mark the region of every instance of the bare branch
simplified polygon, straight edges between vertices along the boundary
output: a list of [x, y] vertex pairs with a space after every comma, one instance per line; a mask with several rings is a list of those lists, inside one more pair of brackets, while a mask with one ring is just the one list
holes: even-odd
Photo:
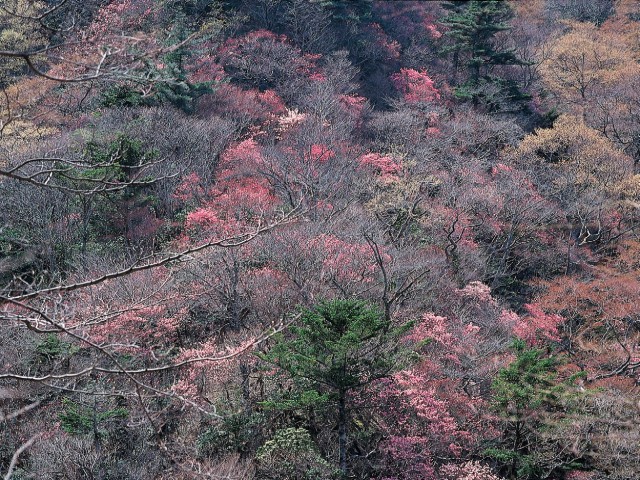
[[7, 414], [0, 412], [0, 422], [12, 420], [38, 407], [42, 403], [41, 399], [36, 401], [18, 409], [13, 411]]
[[9, 480], [12, 476], [14, 470], [17, 464], [19, 458], [22, 453], [27, 449], [37, 440], [39, 434], [35, 434], [37, 435], [32, 436], [15, 451], [11, 459], [8, 470], [5, 476], [4, 475], [4, 480]]
[[[260, 235], [276, 227], [290, 222], [300, 214], [295, 209], [290, 212], [283, 214], [281, 218], [264, 226], [258, 225], [255, 230], [232, 237], [207, 242], [197, 246], [188, 248], [177, 253], [168, 255], [161, 259], [140, 265], [139, 262], [124, 269], [108, 273], [96, 278], [71, 284], [62, 285], [41, 289], [25, 294], [9, 297], [0, 296], [0, 303], [10, 303], [14, 304], [40, 296], [52, 293], [73, 291], [102, 283], [109, 280], [125, 276], [132, 273], [156, 268], [174, 262], [183, 260], [193, 254], [216, 246], [225, 248], [238, 247], [250, 241]], [[148, 256], [140, 261], [151, 260]]]

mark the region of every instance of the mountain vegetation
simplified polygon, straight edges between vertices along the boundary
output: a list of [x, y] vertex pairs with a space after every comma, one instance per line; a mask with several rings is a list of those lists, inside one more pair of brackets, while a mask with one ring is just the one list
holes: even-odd
[[271, 480], [628, 480], [640, 477], [640, 7], [635, 0], [422, 1], [238, 0], [2, 0], [0, 6], [0, 474], [5, 480], [242, 479]]

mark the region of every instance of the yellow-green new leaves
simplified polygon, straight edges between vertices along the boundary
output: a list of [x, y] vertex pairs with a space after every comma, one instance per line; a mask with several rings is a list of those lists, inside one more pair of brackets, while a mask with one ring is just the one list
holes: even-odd
[[632, 173], [632, 160], [620, 151], [604, 136], [588, 126], [578, 117], [562, 114], [551, 129], [540, 129], [525, 137], [514, 153], [518, 162], [524, 165], [537, 165], [555, 172], [545, 188], [560, 192], [567, 189], [582, 191], [590, 189], [601, 191], [608, 191]]
[[580, 112], [602, 91], [639, 74], [640, 68], [635, 60], [638, 54], [632, 49], [624, 32], [613, 32], [600, 29], [593, 24], [576, 22], [568, 22], [569, 32], [549, 42], [547, 56], [540, 69], [546, 87], [561, 103], [568, 104], [570, 110]]

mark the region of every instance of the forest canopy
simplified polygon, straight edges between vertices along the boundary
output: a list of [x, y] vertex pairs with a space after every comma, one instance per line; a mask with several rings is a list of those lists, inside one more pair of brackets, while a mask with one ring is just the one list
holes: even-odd
[[640, 475], [640, 10], [635, 0], [430, 1], [326, 0], [6, 0], [0, 3], [0, 473], [8, 479], [90, 479], [629, 480]]

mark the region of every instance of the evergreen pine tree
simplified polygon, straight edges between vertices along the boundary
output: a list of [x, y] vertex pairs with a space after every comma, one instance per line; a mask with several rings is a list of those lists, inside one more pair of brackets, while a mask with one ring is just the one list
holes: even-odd
[[298, 386], [300, 403], [308, 406], [310, 398], [329, 402], [336, 407], [338, 429], [339, 467], [343, 476], [347, 474], [347, 450], [350, 396], [375, 381], [385, 377], [398, 368], [403, 352], [398, 346], [398, 340], [409, 328], [410, 324], [394, 328], [379, 309], [357, 300], [335, 300], [320, 303], [311, 309], [303, 311], [298, 325], [291, 326], [291, 337], [279, 337], [276, 344], [265, 354], [259, 356], [264, 360], [275, 365], [295, 381]]
[[[504, 1], [481, 1], [474, 0], [463, 2], [447, 2], [442, 6], [450, 12], [441, 22], [447, 27], [446, 36], [451, 42], [442, 49], [443, 54], [451, 54], [454, 69], [453, 82], [456, 96], [461, 99], [472, 101], [474, 105], [485, 104], [490, 111], [505, 110], [505, 104], [517, 103], [529, 98], [519, 88], [515, 81], [499, 76], [496, 67], [512, 65], [522, 65], [526, 63], [517, 57], [514, 50], [502, 47], [496, 39], [497, 34], [510, 30], [508, 21], [513, 15], [509, 4]], [[459, 82], [458, 71], [461, 67], [465, 67], [467, 73], [465, 81]]]
[[[484, 451], [485, 455], [500, 464], [508, 478], [527, 479], [548, 478], [542, 475], [544, 464], [542, 450], [545, 446], [538, 446], [543, 435], [549, 438], [557, 438], [563, 434], [563, 411], [570, 409], [575, 414], [580, 414], [575, 405], [581, 394], [575, 387], [574, 381], [583, 376], [581, 372], [565, 380], [559, 380], [557, 375], [558, 359], [551, 356], [546, 356], [543, 350], [528, 347], [522, 339], [514, 340], [512, 347], [516, 357], [508, 366], [500, 370], [492, 384], [493, 396], [493, 407], [502, 419], [504, 428], [502, 439], [497, 448], [490, 448]], [[559, 468], [576, 466], [570, 452], [554, 453], [555, 459]]]

